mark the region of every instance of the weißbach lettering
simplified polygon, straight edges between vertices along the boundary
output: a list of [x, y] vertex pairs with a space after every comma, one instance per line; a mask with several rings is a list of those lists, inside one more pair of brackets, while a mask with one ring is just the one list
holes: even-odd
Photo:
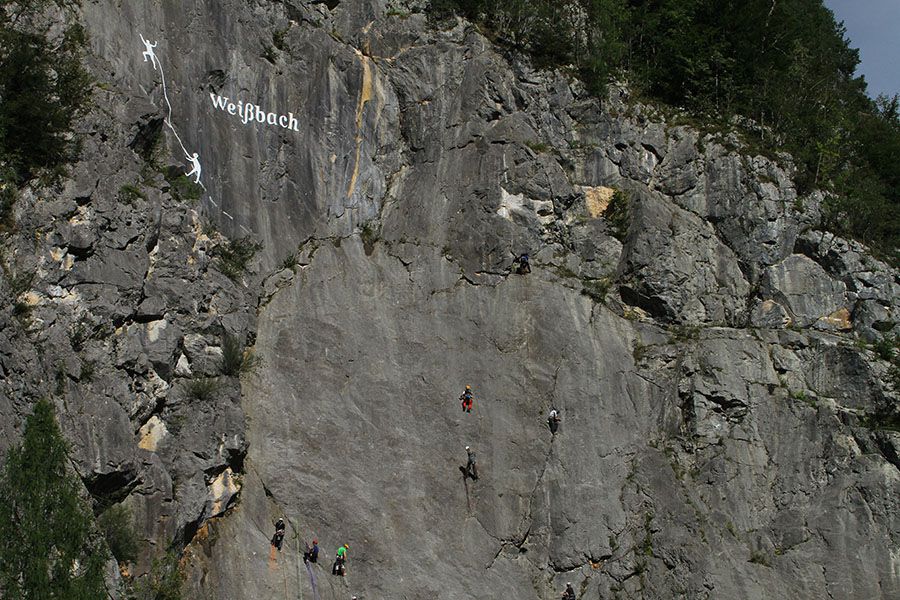
[[214, 107], [231, 115], [239, 116], [243, 124], [254, 123], [273, 125], [299, 132], [299, 124], [291, 111], [286, 115], [265, 111], [258, 105], [241, 101], [235, 103], [231, 101], [229, 97], [224, 97], [210, 92], [210, 97]]

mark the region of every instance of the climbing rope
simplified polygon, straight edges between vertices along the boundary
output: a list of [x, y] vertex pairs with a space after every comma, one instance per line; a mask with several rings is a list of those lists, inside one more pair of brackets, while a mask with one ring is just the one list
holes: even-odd
[[283, 576], [284, 590], [284, 594], [285, 600], [290, 600], [288, 596], [288, 589], [287, 585], [285, 569], [281, 567], [281, 571]]
[[320, 600], [317, 585], [317, 580], [309, 562], [306, 562], [306, 568], [309, 578], [313, 594], [313, 600]]

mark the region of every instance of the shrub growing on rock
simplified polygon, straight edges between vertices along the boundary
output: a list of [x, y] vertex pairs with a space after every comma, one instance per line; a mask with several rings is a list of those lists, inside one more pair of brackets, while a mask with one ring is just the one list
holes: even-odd
[[98, 520], [110, 551], [119, 563], [133, 562], [137, 558], [138, 548], [137, 536], [132, 525], [132, 516], [130, 510], [120, 503], [109, 508], [101, 514]]
[[229, 240], [225, 243], [218, 246], [212, 251], [216, 258], [216, 264], [221, 272], [234, 281], [236, 281], [246, 270], [250, 262], [261, 247], [258, 243], [255, 242], [248, 236], [234, 240]]

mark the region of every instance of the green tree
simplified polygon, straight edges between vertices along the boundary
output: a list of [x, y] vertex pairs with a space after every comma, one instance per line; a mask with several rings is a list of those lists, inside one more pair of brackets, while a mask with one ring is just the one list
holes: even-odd
[[624, 30], [627, 26], [629, 18], [628, 12], [623, 0], [580, 0], [580, 9], [584, 17], [583, 35], [576, 39], [575, 58], [581, 77], [590, 91], [596, 94], [605, 94], [606, 83], [621, 66], [625, 56], [626, 48]]
[[0, 479], [0, 573], [0, 596], [6, 600], [98, 600], [106, 597], [103, 574], [106, 551], [94, 529], [91, 512], [78, 495], [78, 478], [67, 470], [67, 447], [55, 420], [53, 407], [47, 399], [36, 402], [33, 414], [27, 418], [22, 443], [10, 449]]
[[61, 34], [55, 33], [56, 20], [42, 17], [42, 11], [52, 5], [60, 9], [67, 19], [74, 21], [73, 6], [77, 3], [64, 1], [30, 0], [15, 2], [0, 0], [0, 159], [11, 172], [17, 185], [23, 183], [42, 171], [53, 172], [76, 157], [79, 150], [78, 139], [71, 135], [72, 124], [81, 111], [90, 92], [90, 80], [81, 63], [85, 39], [84, 29], [76, 23], [64, 27]]

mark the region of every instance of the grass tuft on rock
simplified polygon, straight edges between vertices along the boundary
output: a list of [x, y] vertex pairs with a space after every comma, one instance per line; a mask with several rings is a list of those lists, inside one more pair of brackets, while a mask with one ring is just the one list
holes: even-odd
[[611, 287], [612, 283], [611, 279], [606, 277], [598, 279], [586, 279], [582, 281], [582, 294], [590, 298], [593, 302], [603, 304], [605, 303], [605, 298]]
[[222, 341], [222, 348], [223, 352], [222, 369], [223, 374], [230, 376], [237, 376], [254, 372], [261, 365], [261, 360], [254, 354], [252, 350], [245, 348], [241, 343], [237, 336], [233, 336], [229, 334], [224, 334]]
[[213, 400], [220, 387], [219, 382], [216, 378], [210, 377], [198, 377], [187, 381], [184, 385], [184, 391], [187, 398], [191, 400], [204, 402]]

